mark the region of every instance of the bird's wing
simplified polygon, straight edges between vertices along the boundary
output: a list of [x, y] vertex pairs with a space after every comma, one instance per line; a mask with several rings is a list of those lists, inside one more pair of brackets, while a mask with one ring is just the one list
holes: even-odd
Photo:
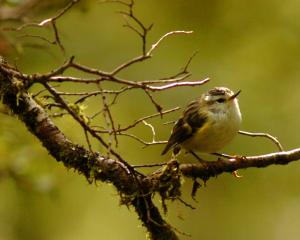
[[184, 118], [180, 118], [176, 123], [173, 129], [170, 137], [167, 144], [162, 152], [162, 156], [163, 155], [168, 152], [169, 149], [178, 144], [181, 143], [187, 139], [192, 135], [192, 130], [190, 126], [186, 123], [184, 122]]
[[162, 155], [166, 153], [169, 149], [183, 142], [192, 136], [197, 130], [198, 129], [202, 127], [206, 121], [206, 116], [199, 113], [199, 100], [195, 100], [188, 105], [184, 112], [182, 117], [177, 121], [173, 129], [170, 137], [167, 144], [164, 149], [162, 153]]

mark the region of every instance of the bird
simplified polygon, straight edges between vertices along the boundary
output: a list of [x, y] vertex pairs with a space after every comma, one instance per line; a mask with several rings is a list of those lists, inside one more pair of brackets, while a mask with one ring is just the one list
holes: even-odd
[[233, 139], [240, 129], [242, 118], [237, 97], [241, 93], [241, 89], [235, 93], [227, 87], [214, 87], [196, 99], [190, 102], [186, 107], [181, 117], [176, 122], [166, 145], [161, 154], [164, 155], [171, 149], [173, 149], [173, 154], [177, 155], [182, 148], [196, 156], [195, 152], [216, 154]]

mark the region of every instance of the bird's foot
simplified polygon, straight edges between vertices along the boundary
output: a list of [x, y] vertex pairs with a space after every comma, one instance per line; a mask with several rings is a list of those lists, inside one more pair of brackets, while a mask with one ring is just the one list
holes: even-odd
[[[246, 157], [244, 156], [236, 155], [232, 155], [217, 153], [213, 153], [213, 155], [217, 155], [216, 156], [225, 158], [232, 162], [246, 159]], [[238, 178], [244, 177], [241, 175], [239, 175], [237, 170], [234, 171], [230, 173], [235, 177]], [[220, 160], [220, 159], [221, 158], [217, 159]]]
[[230, 155], [222, 153], [211, 153], [214, 155], [223, 158], [221, 157], [228, 159], [230, 161], [245, 160], [246, 158], [246, 156], [236, 155]]
[[206, 161], [200, 158], [195, 152], [191, 151], [188, 152], [190, 153], [202, 164], [206, 164]]
[[237, 170], [234, 171], [230, 173], [232, 174], [232, 175], [237, 178], [241, 178], [244, 176], [240, 175], [239, 174]]

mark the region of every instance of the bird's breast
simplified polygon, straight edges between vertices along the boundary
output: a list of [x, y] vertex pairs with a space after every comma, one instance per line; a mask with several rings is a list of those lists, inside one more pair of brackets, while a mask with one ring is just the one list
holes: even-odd
[[207, 122], [194, 133], [192, 137], [191, 137], [181, 144], [185, 149], [200, 152], [211, 153], [219, 151], [221, 149], [232, 140], [237, 133], [240, 127], [241, 121], [241, 116], [238, 108], [237, 111], [229, 112], [225, 112], [213, 113], [208, 117]]

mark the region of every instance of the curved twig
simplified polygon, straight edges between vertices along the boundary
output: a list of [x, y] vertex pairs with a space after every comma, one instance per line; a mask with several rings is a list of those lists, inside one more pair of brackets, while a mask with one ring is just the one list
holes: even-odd
[[283, 151], [283, 148], [281, 144], [276, 137], [273, 136], [269, 134], [265, 133], [254, 133], [245, 131], [241, 131], [240, 129], [239, 134], [253, 137], [265, 137], [269, 139], [274, 143], [275, 143], [280, 151]]

